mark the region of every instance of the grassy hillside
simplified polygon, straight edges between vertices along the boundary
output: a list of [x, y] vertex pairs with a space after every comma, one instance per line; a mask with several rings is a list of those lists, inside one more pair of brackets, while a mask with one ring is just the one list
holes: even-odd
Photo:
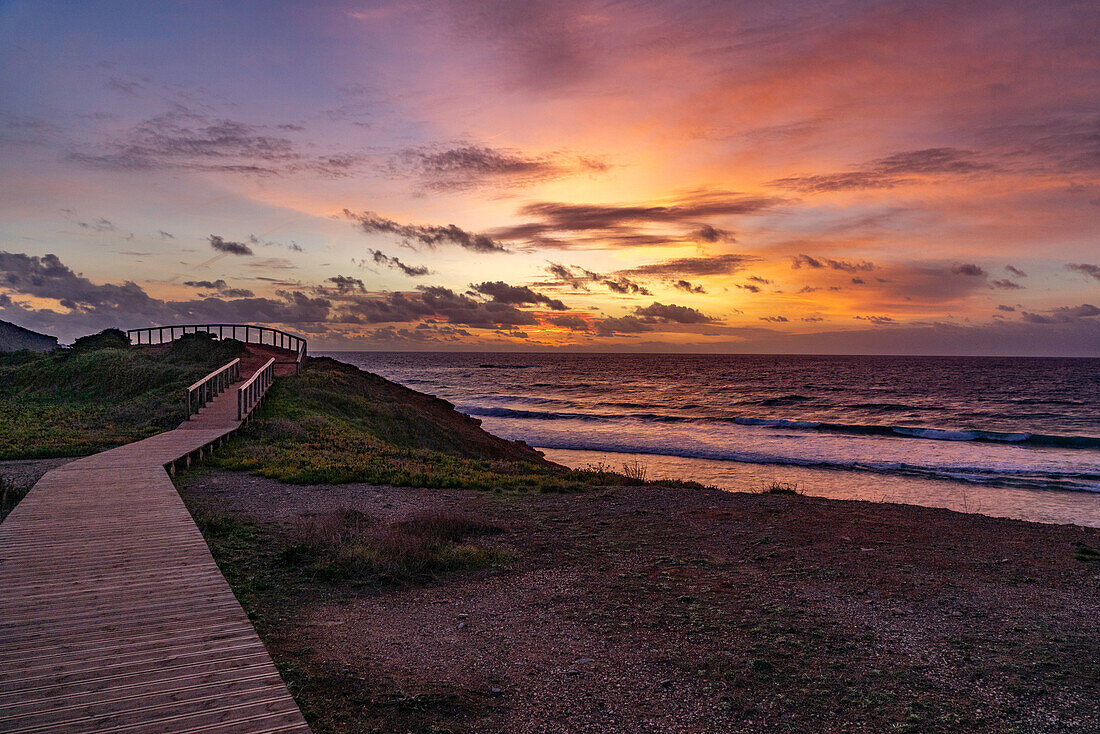
[[25, 351], [0, 354], [0, 460], [82, 455], [143, 438], [179, 424], [186, 418], [182, 403], [185, 387], [244, 352], [244, 344], [232, 340], [216, 341], [204, 335], [188, 335], [160, 352], [129, 346], [123, 333], [113, 330], [81, 339], [70, 349], [37, 354]]
[[329, 358], [312, 358], [300, 376], [278, 378], [254, 420], [216, 453], [215, 461], [219, 468], [250, 471], [256, 474], [297, 484], [364, 482], [402, 486], [571, 491], [593, 485], [639, 483], [609, 471], [569, 471], [548, 462], [526, 444], [503, 440], [482, 430], [478, 420], [458, 413], [450, 403], [403, 387], [355, 367]]

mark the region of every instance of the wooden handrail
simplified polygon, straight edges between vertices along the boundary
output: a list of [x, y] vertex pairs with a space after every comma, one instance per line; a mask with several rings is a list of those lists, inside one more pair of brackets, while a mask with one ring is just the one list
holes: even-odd
[[[212, 372], [189, 387], [186, 393], [186, 403], [188, 419], [213, 399], [231, 384], [239, 379], [240, 358], [237, 358]], [[194, 410], [191, 409], [194, 402]]]
[[238, 403], [238, 411], [237, 420], [242, 421], [248, 417], [264, 396], [274, 379], [274, 369], [275, 359], [271, 358], [244, 383], [237, 389]]
[[137, 345], [148, 345], [168, 343], [188, 333], [204, 332], [214, 334], [221, 338], [228, 337], [246, 342], [272, 346], [296, 353], [295, 361], [281, 361], [276, 363], [285, 364], [294, 364], [299, 372], [307, 352], [307, 343], [305, 339], [297, 335], [270, 327], [246, 324], [211, 323], [213, 324], [202, 324], [169, 325], [128, 329], [126, 333], [131, 343]]

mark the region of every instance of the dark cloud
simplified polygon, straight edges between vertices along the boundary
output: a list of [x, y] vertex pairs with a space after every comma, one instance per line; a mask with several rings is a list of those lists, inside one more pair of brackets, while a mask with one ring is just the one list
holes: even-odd
[[499, 149], [473, 145], [452, 148], [428, 147], [409, 149], [400, 153], [398, 166], [418, 174], [427, 188], [437, 190], [467, 189], [482, 186], [505, 185], [511, 188], [523, 187], [544, 181], [588, 173], [599, 173], [608, 170], [609, 164], [597, 158], [562, 154], [530, 155], [517, 150]]
[[[517, 214], [532, 219], [525, 223], [498, 229], [491, 232], [497, 239], [516, 243], [528, 249], [584, 247], [592, 249], [603, 248], [660, 246], [692, 239], [695, 234], [717, 235], [720, 231], [712, 226], [710, 230], [705, 229], [707, 219], [715, 217], [757, 214], [777, 206], [783, 200], [775, 197], [751, 197], [724, 191], [698, 191], [669, 205], [596, 205], [553, 202], [537, 202], [522, 206]], [[666, 234], [651, 231], [656, 224], [674, 227], [679, 231]]]
[[290, 139], [269, 133], [267, 127], [226, 119], [213, 119], [177, 105], [172, 110], [144, 121], [92, 152], [73, 152], [71, 158], [94, 167], [128, 171], [172, 168], [265, 175], [305, 172], [330, 176], [344, 176], [360, 161], [361, 156], [349, 154], [317, 156], [303, 154]]
[[990, 286], [998, 289], [1009, 290], [1024, 289], [1024, 286], [1007, 279], [990, 280]]
[[971, 174], [991, 170], [993, 165], [974, 159], [974, 152], [951, 148], [931, 148], [902, 152], [887, 157], [874, 160], [854, 170], [836, 173], [782, 178], [772, 181], [771, 185], [804, 193], [817, 193], [847, 190], [891, 188], [911, 181], [913, 176], [924, 177]]
[[750, 283], [746, 284], [734, 284], [735, 287], [754, 293], [758, 293], [762, 290], [760, 285], [753, 284]]
[[183, 285], [200, 289], [214, 291], [219, 295], [229, 298], [244, 298], [253, 297], [254, 293], [251, 290], [239, 288], [234, 288], [228, 285], [226, 281], [222, 279], [214, 281], [185, 281]]
[[596, 323], [596, 333], [600, 336], [612, 336], [616, 334], [633, 334], [653, 331], [653, 321], [641, 319], [635, 316], [614, 317], [606, 318]]
[[354, 221], [361, 230], [369, 234], [380, 233], [397, 235], [407, 244], [417, 243], [432, 248], [445, 244], [455, 245], [476, 252], [507, 252], [506, 248], [499, 242], [485, 235], [472, 233], [451, 224], [446, 226], [401, 224], [368, 211], [357, 214], [344, 208], [343, 215]]
[[1068, 263], [1065, 268], [1078, 272], [1079, 272], [1096, 279], [1100, 280], [1100, 265], [1083, 263]]
[[685, 324], [713, 323], [717, 320], [693, 308], [671, 304], [654, 303], [647, 307], [639, 307], [634, 310], [637, 315], [652, 320]]
[[705, 224], [693, 232], [691, 236], [694, 240], [708, 243], [715, 243], [723, 241], [733, 242], [735, 241], [731, 232], [717, 228], [708, 224]]
[[165, 240], [172, 239], [176, 239], [174, 235], [163, 230], [159, 230], [159, 235], [160, 239]]
[[429, 343], [453, 343], [463, 341], [464, 337], [470, 337], [471, 333], [467, 330], [449, 325], [422, 322], [413, 329], [399, 328], [392, 326], [381, 327], [357, 336], [356, 341], [362, 339], [372, 343], [402, 343], [406, 344]]
[[544, 305], [553, 310], [563, 311], [569, 309], [562, 301], [536, 292], [525, 286], [513, 286], [500, 281], [496, 281], [470, 285], [473, 291], [484, 296], [489, 296], [494, 302], [515, 305]]
[[277, 299], [234, 296], [230, 287], [218, 296], [184, 301], [167, 301], [151, 297], [136, 283], [96, 284], [65, 266], [56, 255], [34, 256], [18, 253], [0, 252], [0, 285], [16, 293], [55, 301], [67, 312], [22, 306], [8, 298], [5, 315], [18, 317], [20, 322], [67, 338], [97, 331], [110, 326], [179, 323], [269, 323], [302, 324], [327, 321], [332, 311], [332, 302], [324, 298], [313, 298], [297, 291], [279, 291]]
[[971, 263], [956, 263], [951, 268], [951, 274], [960, 275], [971, 277], [984, 277], [988, 274], [979, 266]]
[[748, 276], [748, 280], [762, 285], [769, 285], [773, 283], [773, 281], [757, 276]]
[[1027, 277], [1027, 273], [1018, 268], [1017, 268], [1012, 265], [1006, 265], [1005, 268], [1009, 273], [1017, 277]]
[[547, 323], [577, 332], [587, 332], [591, 330], [589, 323], [579, 316], [575, 315], [562, 315], [548, 319]]
[[91, 222], [79, 221], [77, 223], [79, 227], [98, 232], [106, 232], [117, 231], [116, 225], [110, 221], [104, 218], [98, 218]]
[[1021, 312], [1021, 317], [1024, 321], [1035, 324], [1062, 324], [1075, 322], [1100, 316], [1100, 309], [1090, 303], [1072, 307], [1066, 306], [1053, 309], [1042, 314], [1027, 312]]
[[246, 240], [250, 245], [266, 247], [279, 247], [298, 252], [303, 252], [303, 248], [293, 241], [287, 243], [265, 240], [251, 233]]
[[803, 267], [814, 269], [830, 269], [848, 272], [870, 271], [875, 269], [875, 265], [869, 261], [853, 262], [828, 258], [812, 257], [805, 254], [800, 254], [792, 258], [792, 269], [799, 269]]
[[663, 276], [667, 277], [686, 276], [696, 277], [729, 274], [741, 270], [745, 265], [758, 259], [754, 256], [738, 254], [725, 254], [721, 255], [679, 258], [662, 262], [630, 268], [619, 272], [624, 274], [638, 276]]
[[441, 316], [452, 323], [478, 327], [489, 327], [493, 326], [501, 328], [517, 326], [535, 325], [539, 322], [532, 314], [519, 310], [512, 305], [495, 301], [481, 302], [446, 288], [436, 286], [420, 287], [422, 303], [435, 315]]
[[211, 234], [208, 239], [211, 246], [214, 250], [224, 253], [241, 256], [250, 256], [254, 254], [252, 249], [247, 245], [241, 242], [229, 241], [220, 236]]
[[337, 293], [344, 294], [354, 292], [366, 292], [365, 283], [360, 279], [348, 276], [339, 275], [326, 278], [326, 283], [332, 283]]
[[701, 285], [694, 284], [689, 281], [683, 279], [672, 282], [672, 286], [677, 289], [689, 293], [700, 294], [704, 294], [708, 291]]
[[568, 286], [574, 290], [588, 290], [588, 285], [597, 284], [603, 285], [613, 292], [628, 295], [652, 295], [651, 291], [639, 283], [624, 275], [618, 273], [610, 274], [601, 274], [575, 265], [569, 266], [551, 262], [545, 270], [557, 278], [556, 282], [549, 285], [557, 285]]
[[860, 316], [858, 315], [853, 318], [859, 320], [863, 320], [874, 324], [881, 325], [893, 324], [898, 323], [891, 317], [879, 315]]
[[417, 277], [426, 275], [431, 272], [427, 266], [412, 266], [405, 263], [396, 257], [390, 256], [378, 250], [370, 249], [373, 263], [393, 269], [399, 270], [409, 277]]
[[1001, 304], [996, 307], [998, 311], [1009, 312], [1015, 312], [1016, 308], [1012, 306]]
[[773, 323], [786, 323], [790, 321], [787, 317], [780, 315], [774, 316], [768, 316], [760, 317], [760, 320]]

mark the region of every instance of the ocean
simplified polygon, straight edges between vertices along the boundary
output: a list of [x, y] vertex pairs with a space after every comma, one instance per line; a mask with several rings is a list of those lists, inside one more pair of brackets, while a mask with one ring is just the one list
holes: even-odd
[[545, 451], [549, 459], [574, 467], [642, 462], [651, 477], [689, 478], [726, 489], [755, 490], [772, 481], [794, 483], [806, 494], [840, 498], [894, 501], [1031, 520], [1100, 526], [1100, 359], [743, 355], [422, 353], [341, 352], [331, 355], [421, 392], [434, 394], [455, 404], [458, 410], [482, 420], [484, 429], [504, 438], [519, 439]]

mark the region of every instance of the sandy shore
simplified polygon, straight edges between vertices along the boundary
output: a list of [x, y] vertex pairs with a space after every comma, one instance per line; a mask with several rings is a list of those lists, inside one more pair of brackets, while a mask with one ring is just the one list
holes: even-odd
[[[1100, 730], [1100, 631], [1094, 621], [1100, 602], [1100, 563], [1078, 559], [1080, 543], [1100, 549], [1100, 529], [1035, 524], [919, 507], [786, 496], [651, 487], [602, 489], [580, 494], [506, 495], [483, 492], [348, 485], [300, 487], [235, 473], [200, 470], [182, 478], [179, 486], [193, 513], [248, 521], [249, 532], [211, 544], [317, 731], [565, 732], [885, 731], [1082, 732]], [[507, 532], [480, 540], [512, 554], [502, 567], [457, 573], [423, 586], [379, 587], [294, 578], [275, 562], [287, 524], [299, 515], [352, 507], [382, 523], [438, 511], [459, 512], [498, 525]]]

